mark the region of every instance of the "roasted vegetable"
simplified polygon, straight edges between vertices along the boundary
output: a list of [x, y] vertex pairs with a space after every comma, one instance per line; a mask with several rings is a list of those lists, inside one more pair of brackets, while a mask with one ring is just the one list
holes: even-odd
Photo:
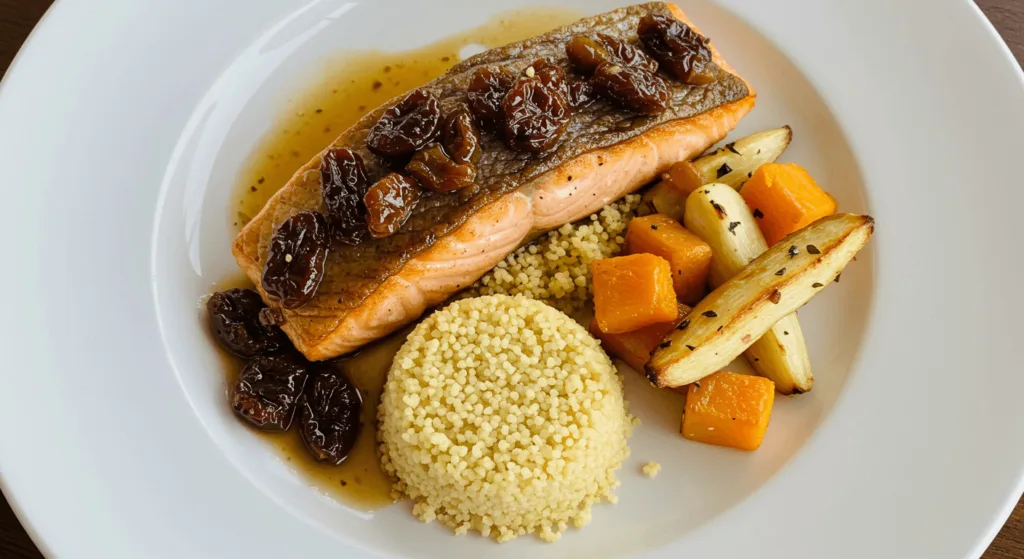
[[673, 285], [677, 298], [680, 302], [690, 305], [695, 304], [706, 294], [708, 274], [712, 258], [712, 249], [708, 244], [682, 226], [675, 220], [660, 213], [632, 219], [628, 228], [626, 238], [626, 251], [631, 254], [647, 253], [662, 257], [670, 263]]
[[686, 198], [701, 185], [711, 183], [723, 183], [737, 189], [763, 164], [775, 161], [790, 143], [792, 132], [788, 125], [780, 128], [763, 131], [740, 139], [692, 162], [680, 162], [673, 165], [661, 176], [662, 180], [649, 189], [644, 195], [638, 210], [639, 215], [662, 213], [682, 222]]
[[713, 153], [696, 159], [693, 163], [701, 173], [704, 183], [720, 182], [739, 189], [762, 164], [774, 162], [788, 146], [792, 138], [792, 131], [788, 125], [780, 128], [763, 131], [727, 144]]
[[689, 440], [744, 450], [756, 450], [760, 445], [768, 425], [774, 401], [774, 387], [772, 381], [764, 378], [721, 371], [689, 386], [681, 429], [682, 435]]
[[608, 334], [601, 331], [596, 319], [591, 322], [590, 333], [600, 340], [606, 352], [612, 356], [620, 359], [637, 371], [643, 371], [653, 352], [657, 347], [686, 317], [690, 311], [690, 307], [684, 304], [678, 304], [678, 316], [672, 320], [651, 325], [634, 331], [616, 334]]
[[836, 201], [818, 186], [810, 175], [800, 165], [771, 163], [761, 166], [744, 186], [741, 193], [754, 215], [769, 245], [773, 245], [785, 236], [835, 212], [836, 208]]
[[594, 295], [595, 318], [602, 332], [613, 334], [633, 331], [654, 324], [674, 320], [678, 312], [669, 263], [663, 258], [649, 254], [637, 254], [594, 261], [591, 266]]
[[[712, 253], [710, 282], [712, 289], [719, 286], [768, 249], [764, 238], [743, 198], [729, 186], [722, 184], [709, 184], [692, 194], [687, 201], [685, 219], [689, 230], [710, 245]], [[802, 393], [810, 390], [813, 384], [810, 362], [803, 335], [796, 313], [784, 317], [751, 345], [744, 354], [757, 373], [774, 381], [776, 388], [783, 394]]]
[[645, 215], [656, 213], [666, 215], [677, 221], [682, 222], [685, 209], [685, 202], [690, 193], [703, 185], [703, 179], [700, 172], [692, 162], [682, 161], [672, 165], [667, 172], [663, 173], [659, 182], [652, 187], [644, 194], [638, 210], [638, 215]]
[[866, 243], [873, 231], [874, 221], [869, 215], [838, 214], [823, 219], [790, 236], [771, 248], [702, 300], [690, 314], [690, 322], [686, 328], [674, 330], [665, 344], [656, 350], [646, 368], [647, 377], [659, 387], [675, 387], [698, 380], [722, 368], [744, 351], [776, 323], [805, 304], [833, 280]]

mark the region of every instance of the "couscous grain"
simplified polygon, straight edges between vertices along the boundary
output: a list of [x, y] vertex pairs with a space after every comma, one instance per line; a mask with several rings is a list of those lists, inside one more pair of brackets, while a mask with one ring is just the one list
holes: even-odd
[[641, 199], [640, 195], [629, 195], [607, 206], [587, 219], [560, 227], [529, 245], [520, 248], [507, 257], [465, 292], [465, 296], [498, 294], [519, 295], [543, 301], [568, 314], [573, 314], [581, 310], [592, 296], [592, 287], [590, 281], [590, 265], [593, 261], [617, 255], [623, 247], [626, 229]]
[[547, 541], [555, 541], [569, 524], [579, 527], [589, 523], [591, 504], [603, 500], [614, 502], [615, 473], [628, 454], [627, 439], [633, 426], [625, 403], [621, 378], [596, 339], [575, 321], [544, 303], [522, 297], [495, 295], [457, 301], [431, 315], [415, 328], [393, 361], [378, 409], [380, 446], [384, 470], [396, 479], [396, 496], [411, 498], [415, 515], [425, 522], [436, 518], [460, 535], [474, 529], [501, 542], [529, 532]]
[[647, 477], [652, 478], [656, 477], [660, 471], [661, 467], [660, 463], [656, 462], [649, 462], [642, 467], [642, 471]]

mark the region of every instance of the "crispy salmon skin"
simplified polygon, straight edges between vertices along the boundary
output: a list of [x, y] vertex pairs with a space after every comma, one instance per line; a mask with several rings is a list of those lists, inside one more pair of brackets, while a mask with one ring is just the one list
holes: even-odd
[[[726, 136], [754, 105], [754, 90], [711, 48], [719, 79], [710, 85], [692, 86], [670, 81], [670, 108], [659, 116], [638, 116], [601, 100], [576, 110], [564, 135], [554, 150], [539, 155], [512, 151], [498, 138], [484, 134], [474, 194], [426, 192], [407, 223], [393, 236], [366, 240], [355, 246], [334, 243], [327, 258], [324, 279], [313, 300], [298, 309], [281, 309], [285, 321], [282, 327], [298, 350], [311, 360], [322, 360], [348, 353], [417, 319], [422, 313], [478, 279], [522, 243], [541, 232], [581, 219], [656, 178], [673, 163], [694, 157]], [[465, 103], [466, 86], [475, 68], [502, 66], [518, 73], [540, 57], [569, 69], [563, 45], [574, 35], [604, 33], [635, 43], [637, 22], [644, 14], [655, 13], [674, 17], [697, 29], [676, 5], [648, 2], [588, 18], [530, 39], [490, 50], [463, 61], [424, 87], [438, 97], [446, 111]], [[259, 285], [271, 235], [285, 219], [303, 210], [325, 211], [320, 191], [319, 154], [297, 172], [236, 237], [232, 250], [238, 264], [254, 282], [269, 305], [277, 307]], [[329, 148], [346, 147], [361, 154], [371, 177], [384, 176], [387, 163], [366, 150], [366, 135], [387, 108], [401, 100], [396, 98], [370, 113], [339, 136]]]

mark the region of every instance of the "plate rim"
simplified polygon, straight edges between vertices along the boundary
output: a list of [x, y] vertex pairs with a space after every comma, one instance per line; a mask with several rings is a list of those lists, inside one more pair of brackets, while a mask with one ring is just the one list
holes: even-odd
[[[1017, 475], [1014, 487], [1014, 493], [1007, 495], [1001, 509], [997, 511], [988, 526], [987, 533], [980, 535], [972, 549], [972, 555], [979, 556], [989, 546], [1004, 524], [1024, 490], [1024, 464], [1019, 464], [1017, 470]], [[6, 99], [4, 93], [14, 79], [20, 74], [19, 70], [24, 60], [24, 54], [31, 49], [35, 49], [39, 40], [40, 30], [52, 24], [53, 14], [64, 7], [68, 3], [58, 0], [49, 7], [19, 50], [0, 84], [0, 100]], [[16, 489], [11, 487], [0, 469], [0, 486], [15, 515], [36, 546], [47, 556], [52, 556], [52, 550], [33, 520], [25, 514]], [[956, 0], [970, 6], [976, 18], [980, 18], [980, 22], [990, 38], [995, 40], [1001, 52], [1002, 58], [999, 64], [1008, 64], [1015, 71], [1019, 93], [1024, 95], [1024, 73], [1006, 43], [989, 20], [975, 3], [968, 0]], [[825, 425], [831, 418], [823, 420], [822, 431]]]

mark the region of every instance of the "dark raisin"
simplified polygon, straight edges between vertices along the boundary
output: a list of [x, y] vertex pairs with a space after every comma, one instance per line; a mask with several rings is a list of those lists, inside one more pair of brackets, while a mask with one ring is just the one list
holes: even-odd
[[657, 75], [638, 68], [633, 68], [610, 63], [602, 63], [595, 72], [593, 79], [595, 90], [604, 98], [618, 105], [635, 112], [645, 114], [658, 114], [667, 110], [669, 99], [669, 91], [665, 82]]
[[307, 211], [296, 214], [289, 218], [278, 227], [271, 239], [262, 274], [262, 287], [269, 296], [280, 301], [283, 308], [292, 309], [301, 307], [312, 299], [323, 278], [324, 266], [330, 246], [329, 225], [326, 217], [321, 214]]
[[438, 192], [448, 192], [461, 189], [470, 186], [474, 183], [476, 175], [475, 168], [472, 163], [458, 163], [448, 156], [439, 144], [433, 143], [416, 153], [406, 167], [406, 171], [416, 179], [422, 186]]
[[290, 427], [300, 397], [307, 381], [309, 364], [300, 356], [293, 354], [254, 357], [243, 369], [237, 381], [232, 388], [230, 397], [232, 407], [235, 413], [257, 428], [270, 431], [284, 431]]
[[576, 35], [567, 42], [565, 47], [567, 55], [574, 69], [578, 72], [585, 74], [592, 74], [601, 63], [611, 61], [611, 55], [605, 48], [593, 38], [581, 35]]
[[711, 50], [707, 45], [708, 41], [685, 24], [674, 18], [649, 13], [640, 19], [637, 32], [648, 52], [660, 63], [660, 67], [682, 82], [693, 85], [702, 85], [714, 82], [717, 78], [717, 69], [712, 60]]
[[416, 151], [434, 140], [440, 132], [441, 114], [439, 102], [429, 91], [419, 89], [414, 91], [399, 103], [387, 109], [376, 124], [371, 128], [367, 138], [367, 147], [379, 156], [397, 158], [411, 155]]
[[396, 233], [405, 222], [419, 201], [420, 195], [420, 187], [413, 178], [397, 173], [390, 173], [373, 185], [369, 190], [364, 199], [368, 213], [368, 225], [371, 235], [376, 238], [386, 237]]
[[479, 159], [481, 153], [479, 132], [468, 109], [461, 107], [448, 114], [444, 121], [442, 139], [446, 153], [455, 161], [461, 163], [476, 163]]
[[528, 73], [516, 81], [502, 102], [502, 107], [505, 117], [504, 125], [506, 142], [515, 150], [532, 152], [544, 152], [554, 147], [568, 126], [571, 110], [568, 101], [554, 84], [547, 83], [538, 75], [530, 77]]
[[251, 289], [230, 289], [214, 293], [208, 300], [206, 306], [211, 329], [218, 342], [228, 351], [240, 357], [247, 358], [279, 352], [288, 346], [288, 340], [277, 326], [264, 326], [260, 320], [260, 313], [267, 308], [258, 293]]
[[346, 148], [330, 149], [324, 156], [320, 165], [322, 195], [326, 206], [334, 235], [337, 239], [350, 244], [357, 244], [366, 236], [366, 211], [363, 198], [370, 185], [366, 173], [362, 158], [356, 153]]
[[515, 80], [515, 75], [510, 71], [502, 67], [492, 68], [481, 67], [475, 70], [467, 89], [467, 96], [469, 108], [481, 126], [490, 127], [497, 126], [503, 119], [504, 115], [501, 105], [503, 99], [512, 86]]
[[569, 79], [569, 100], [571, 107], [575, 109], [590, 104], [595, 99], [596, 95], [593, 85], [589, 80], [575, 79]]
[[639, 68], [652, 72], [657, 70], [658, 64], [641, 50], [626, 42], [605, 34], [599, 34], [593, 37], [575, 36], [566, 43], [566, 52], [575, 70], [584, 74], [592, 74], [602, 62], [611, 62], [626, 66]]
[[656, 72], [658, 68], [658, 62], [653, 59], [641, 49], [627, 42], [606, 34], [597, 34], [597, 40], [613, 58], [617, 62], [625, 66], [643, 69], [649, 72]]
[[558, 90], [564, 98], [568, 99], [569, 94], [567, 78], [562, 68], [545, 59], [537, 59], [528, 67], [524, 69], [523, 76], [528, 77], [537, 77], [543, 85]]
[[360, 430], [360, 413], [362, 405], [362, 398], [356, 387], [334, 365], [322, 365], [310, 381], [302, 407], [299, 426], [301, 437], [306, 447], [315, 459], [335, 465], [341, 464], [345, 460], [356, 441]]

